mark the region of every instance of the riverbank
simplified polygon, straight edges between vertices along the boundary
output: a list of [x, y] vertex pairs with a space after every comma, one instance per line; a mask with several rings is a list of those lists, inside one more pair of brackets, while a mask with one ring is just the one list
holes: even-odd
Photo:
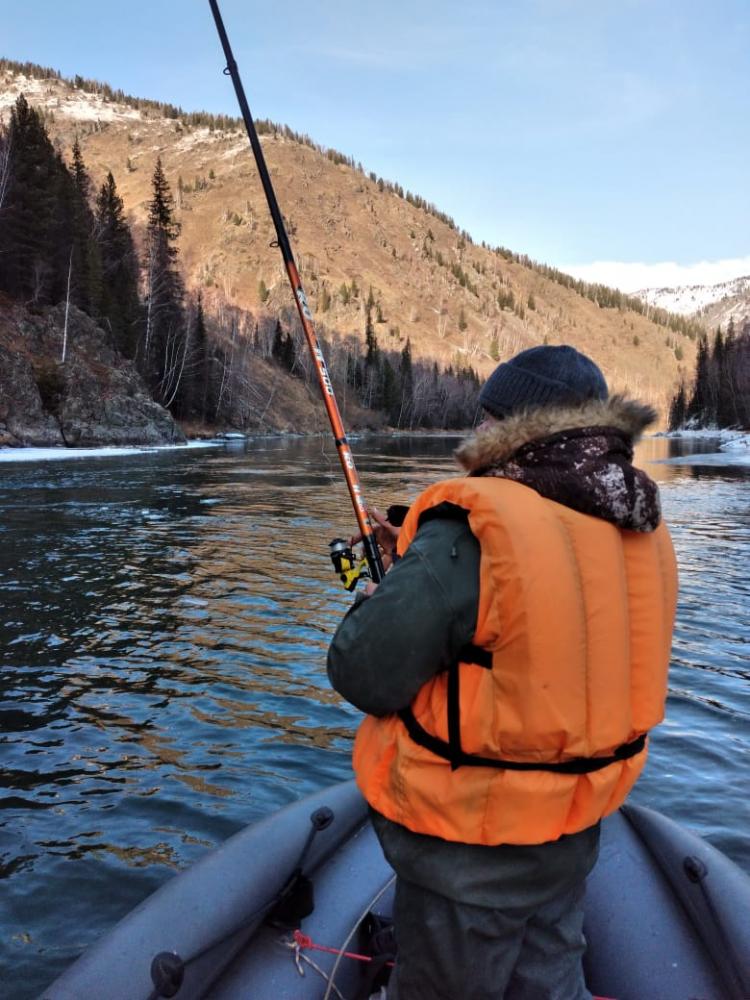
[[[238, 447], [255, 440], [278, 439], [306, 439], [315, 437], [328, 438], [327, 434], [321, 431], [307, 433], [299, 432], [277, 431], [245, 433], [229, 431], [211, 435], [191, 435], [190, 439], [182, 443], [155, 445], [96, 446], [81, 448], [60, 446], [50, 447], [0, 447], [0, 463], [24, 462], [111, 457], [118, 457], [192, 449], [224, 447], [229, 446]], [[347, 439], [351, 442], [376, 437], [399, 438], [422, 437], [461, 440], [472, 431], [408, 430], [386, 429], [381, 431], [365, 430], [348, 432]]]
[[22, 462], [20, 463], [76, 459], [115, 457], [193, 449], [219, 447], [225, 445], [225, 440], [206, 440], [190, 441], [180, 444], [148, 446], [109, 446], [85, 448], [43, 447], [0, 448], [0, 463]]
[[658, 432], [652, 436], [657, 437], [663, 437], [671, 439], [693, 439], [698, 440], [710, 438], [720, 440], [719, 451], [724, 452], [742, 452], [747, 451], [750, 455], [750, 430], [746, 430], [722, 428], [700, 428], [696, 429], [682, 429], [674, 431]]
[[[196, 433], [192, 426], [189, 441], [174, 444], [105, 446], [80, 448], [60, 446], [54, 447], [0, 447], [0, 463], [24, 462], [128, 456], [191, 449], [244, 446], [247, 442], [271, 439], [306, 439], [315, 437], [328, 438], [328, 433], [318, 430], [307, 432], [275, 431], [246, 433], [229, 431], [211, 435]], [[701, 429], [669, 432], [658, 432], [645, 438], [658, 438], [696, 440], [716, 439], [720, 442], [718, 451], [714, 453], [703, 452], [657, 460], [661, 463], [698, 461], [711, 464], [719, 464], [723, 461], [734, 464], [750, 464], [750, 432], [734, 430]], [[472, 431], [434, 430], [369, 429], [351, 431], [346, 435], [349, 441], [354, 442], [377, 437], [397, 440], [404, 438], [436, 438], [459, 441]]]

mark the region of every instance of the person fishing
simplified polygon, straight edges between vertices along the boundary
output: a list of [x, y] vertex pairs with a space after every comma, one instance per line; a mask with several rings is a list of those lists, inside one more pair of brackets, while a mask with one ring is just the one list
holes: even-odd
[[581, 969], [583, 880], [597, 858], [600, 819], [621, 805], [645, 763], [647, 731], [662, 719], [676, 595], [676, 563], [654, 483], [631, 465], [633, 440], [656, 418], [653, 409], [613, 396], [596, 364], [570, 347], [536, 347], [497, 367], [479, 394], [488, 419], [457, 453], [469, 476], [426, 489], [410, 510], [400, 531], [367, 511], [330, 378], [217, 1], [209, 1], [258, 170], [356, 516], [371, 581], [368, 598], [356, 604], [338, 628], [329, 650], [328, 669], [334, 688], [367, 714], [355, 743], [354, 769], [386, 856], [397, 873], [395, 923], [399, 956], [389, 991], [401, 1000], [469, 1000], [497, 996], [570, 1000], [588, 996]]
[[597, 859], [601, 819], [621, 806], [645, 765], [648, 732], [663, 719], [677, 590], [676, 563], [656, 484], [632, 463], [634, 442], [657, 417], [653, 408], [620, 395], [612, 396], [597, 364], [570, 346], [539, 346], [497, 366], [479, 393], [486, 419], [455, 453], [468, 475], [434, 484], [417, 497], [400, 530], [376, 513], [376, 535], [387, 567], [393, 547], [397, 559], [379, 584], [372, 583], [341, 621], [328, 650], [328, 675], [335, 690], [366, 714], [355, 739], [353, 767], [385, 855], [397, 874], [394, 920], [398, 957], [388, 990], [390, 1000], [581, 1000], [589, 998], [582, 967], [584, 881]]

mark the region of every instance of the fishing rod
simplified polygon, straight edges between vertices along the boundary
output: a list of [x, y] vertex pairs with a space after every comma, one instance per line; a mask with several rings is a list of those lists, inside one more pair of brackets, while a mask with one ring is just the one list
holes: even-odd
[[[276, 232], [276, 241], [270, 245], [279, 247], [294, 296], [302, 326], [315, 366], [322, 396], [331, 425], [337, 450], [349, 491], [362, 539], [365, 557], [371, 578], [376, 584], [383, 579], [384, 570], [373, 527], [368, 515], [352, 453], [349, 446], [329, 373], [314, 329], [312, 316], [294, 259], [290, 243], [272, 184], [258, 136], [219, 8], [217, 0], [208, 0], [227, 62], [223, 72], [231, 77]], [[336, 561], [336, 553], [331, 552], [337, 571], [341, 572]], [[351, 590], [356, 583], [355, 579], [346, 587]]]

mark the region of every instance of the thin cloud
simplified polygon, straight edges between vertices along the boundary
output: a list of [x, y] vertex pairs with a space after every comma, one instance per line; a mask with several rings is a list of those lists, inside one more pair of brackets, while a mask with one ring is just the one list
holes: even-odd
[[[382, 49], [360, 49], [320, 46], [314, 51], [318, 58], [344, 62], [356, 65], [376, 67], [382, 69], [403, 65], [402, 61], [405, 57], [405, 53], [399, 53], [393, 50], [386, 51]], [[309, 46], [297, 46], [293, 48], [309, 56], [311, 50]]]
[[672, 262], [648, 263], [638, 262], [598, 261], [589, 264], [561, 266], [560, 270], [584, 281], [604, 284], [628, 293], [650, 288], [668, 288], [697, 285], [711, 285], [750, 275], [750, 256], [713, 261], [704, 261], [683, 265]]
[[442, 66], [449, 62], [465, 59], [487, 40], [480, 26], [462, 16], [446, 13], [440, 20], [428, 20], [413, 9], [399, 9], [397, 32], [388, 17], [373, 25], [360, 19], [347, 22], [347, 28], [336, 32], [339, 45], [322, 41], [322, 36], [305, 37], [304, 41], [290, 45], [290, 51], [298, 51], [308, 57], [312, 54], [321, 59], [358, 66], [384, 69], [413, 70], [430, 66]]

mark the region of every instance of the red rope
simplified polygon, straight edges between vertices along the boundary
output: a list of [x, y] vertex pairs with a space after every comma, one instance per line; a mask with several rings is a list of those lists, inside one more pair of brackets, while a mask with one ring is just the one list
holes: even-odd
[[[294, 931], [293, 937], [296, 945], [301, 949], [305, 949], [316, 950], [338, 955], [360, 961], [369, 962], [373, 960], [371, 956], [362, 955], [357, 953], [342, 950], [319, 944], [313, 942], [311, 938], [298, 929]], [[385, 964], [392, 966], [394, 962], [389, 962]]]
[[[342, 950], [319, 944], [313, 942], [311, 938], [298, 929], [293, 932], [293, 938], [296, 945], [301, 949], [305, 949], [316, 950], [333, 954], [364, 962], [370, 962], [374, 959], [370, 956]], [[599, 996], [593, 996], [593, 1000], [611, 1000], [613, 999]], [[389, 966], [394, 966], [392, 961], [385, 963]]]

